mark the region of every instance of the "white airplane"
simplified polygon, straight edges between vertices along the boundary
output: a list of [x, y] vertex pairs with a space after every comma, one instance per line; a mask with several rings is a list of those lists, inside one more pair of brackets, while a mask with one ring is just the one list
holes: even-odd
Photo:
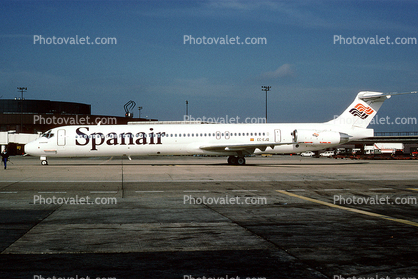
[[188, 122], [180, 121], [168, 124], [164, 122], [134, 122], [127, 125], [101, 125], [67, 126], [55, 128], [48, 131], [36, 140], [26, 144], [25, 149], [26, 154], [40, 157], [41, 165], [48, 165], [47, 157], [83, 157], [106, 156], [125, 156], [144, 155], [219, 155], [228, 156], [228, 164], [245, 165], [245, 156], [257, 153], [281, 153], [288, 154], [320, 150], [340, 145], [350, 141], [374, 136], [374, 130], [367, 127], [385, 100], [394, 95], [416, 93], [416, 92], [386, 94], [378, 92], [362, 91], [356, 97], [354, 101], [339, 117], [324, 123], [224, 124], [211, 124], [199, 122]]

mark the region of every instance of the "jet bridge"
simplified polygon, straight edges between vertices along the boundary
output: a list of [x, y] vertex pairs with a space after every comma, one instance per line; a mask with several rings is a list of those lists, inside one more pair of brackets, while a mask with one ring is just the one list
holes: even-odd
[[0, 142], [1, 150], [3, 151], [9, 144], [24, 145], [36, 139], [41, 135], [39, 134], [18, 133], [15, 132], [17, 131], [6, 131], [4, 132], [0, 132]]

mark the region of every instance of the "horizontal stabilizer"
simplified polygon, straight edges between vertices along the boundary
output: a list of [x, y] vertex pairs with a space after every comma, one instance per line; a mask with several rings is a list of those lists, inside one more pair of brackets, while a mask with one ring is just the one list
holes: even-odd
[[383, 98], [389, 99], [392, 95], [398, 95], [413, 94], [418, 93], [418, 91], [406, 92], [397, 93], [399, 92], [386, 93], [374, 92], [367, 91], [363, 91], [365, 92], [361, 92], [358, 94], [358, 98], [363, 100], [367, 100]]

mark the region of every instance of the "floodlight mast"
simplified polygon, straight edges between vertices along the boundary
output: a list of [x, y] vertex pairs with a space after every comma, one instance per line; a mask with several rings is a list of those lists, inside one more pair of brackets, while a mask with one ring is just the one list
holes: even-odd
[[139, 114], [139, 118], [141, 118], [141, 110], [144, 108], [140, 106], [139, 108], [138, 106]]
[[271, 86], [260, 86], [262, 87], [262, 91], [265, 91], [266, 93], [266, 102], [265, 117], [266, 122], [267, 124], [268, 109], [267, 96], [267, 92], [270, 91]]
[[22, 120], [23, 114], [23, 94], [26, 90], [27, 92], [27, 87], [17, 87], [18, 91], [22, 92], [21, 93], [21, 113], [20, 120], [21, 120], [20, 127], [20, 131], [22, 134], [23, 130], [23, 118]]

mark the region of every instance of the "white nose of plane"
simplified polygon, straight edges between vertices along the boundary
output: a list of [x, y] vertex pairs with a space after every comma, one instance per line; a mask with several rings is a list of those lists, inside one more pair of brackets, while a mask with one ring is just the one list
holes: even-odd
[[24, 148], [26, 154], [31, 155], [36, 155], [36, 154], [38, 150], [37, 142], [36, 141], [32, 141], [32, 142], [27, 143]]

